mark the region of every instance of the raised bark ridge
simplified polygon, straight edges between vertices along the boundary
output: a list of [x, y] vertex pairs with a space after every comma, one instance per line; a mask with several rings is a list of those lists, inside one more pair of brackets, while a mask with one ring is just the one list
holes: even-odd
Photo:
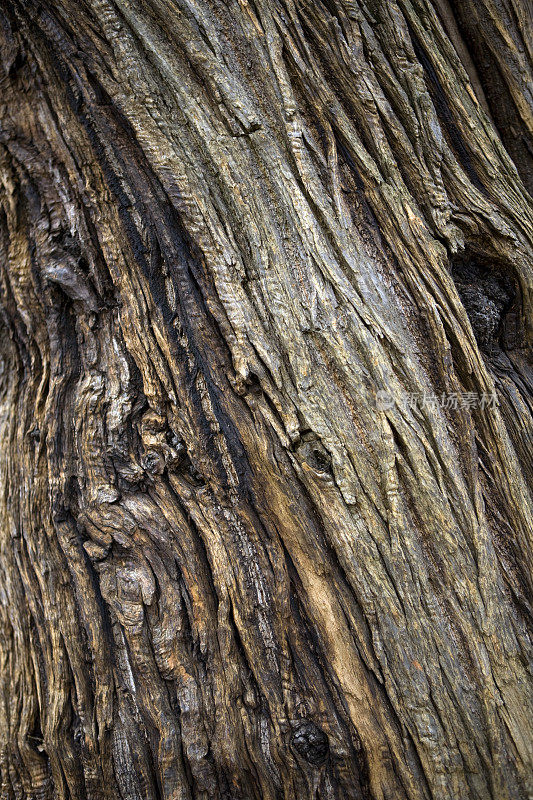
[[[516, 168], [527, 178], [522, 150], [514, 165], [483, 105], [484, 73], [461, 55], [460, 30], [450, 7], [423, 1], [261, 0], [232, 2], [103, 0], [41, 4], [5, 2], [2, 23], [0, 247], [3, 370], [1, 375], [0, 766], [2, 798], [180, 798], [335, 798], [410, 799], [527, 798], [531, 765], [530, 591], [531, 587], [531, 395], [532, 207]], [[407, 394], [468, 392], [489, 396], [496, 390], [499, 406], [446, 409], [402, 403]], [[524, 142], [531, 110], [511, 58], [498, 51], [508, 69], [508, 84]], [[379, 404], [380, 391], [397, 402]]]

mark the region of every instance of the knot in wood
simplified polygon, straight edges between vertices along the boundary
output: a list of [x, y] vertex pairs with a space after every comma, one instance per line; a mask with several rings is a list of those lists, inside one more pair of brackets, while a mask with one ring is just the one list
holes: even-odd
[[291, 741], [291, 746], [296, 753], [312, 765], [319, 766], [324, 762], [329, 752], [329, 741], [326, 733], [317, 726], [312, 721], [306, 721], [299, 726], [293, 735]]
[[331, 469], [331, 457], [327, 450], [322, 445], [318, 439], [314, 439], [301, 442], [298, 448], [298, 453], [305, 463], [316, 472], [323, 473], [328, 473]]
[[142, 460], [142, 466], [145, 472], [151, 475], [158, 475], [162, 474], [165, 468], [165, 461], [162, 455], [158, 452], [154, 450], [149, 450], [144, 456]]
[[501, 326], [516, 296], [516, 289], [512, 275], [501, 272], [496, 265], [478, 260], [475, 256], [464, 254], [454, 260], [452, 267], [452, 276], [479, 346], [483, 349], [490, 348], [497, 343]]

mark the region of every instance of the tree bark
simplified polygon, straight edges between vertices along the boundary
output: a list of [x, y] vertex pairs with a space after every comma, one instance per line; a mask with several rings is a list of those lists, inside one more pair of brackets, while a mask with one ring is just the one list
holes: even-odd
[[0, 242], [1, 251], [0, 500], [0, 800], [157, 800], [308, 800], [524, 800], [531, 796], [533, 693], [531, 676], [532, 444], [531, 341], [533, 207], [524, 185], [531, 180], [531, 34], [528, 7], [513, 0], [244, 0], [4, 0], [1, 17]]

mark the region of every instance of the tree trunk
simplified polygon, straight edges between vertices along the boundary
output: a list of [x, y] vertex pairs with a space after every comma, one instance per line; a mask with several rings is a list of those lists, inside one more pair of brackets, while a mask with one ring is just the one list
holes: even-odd
[[132, 0], [4, 0], [1, 21], [0, 245], [1, 249], [0, 504], [0, 748], [1, 800], [157, 800], [309, 800], [513, 800], [531, 797], [533, 690], [531, 674], [532, 459], [531, 339], [533, 207], [524, 185], [531, 182], [531, 33], [528, 9], [517, 0]]

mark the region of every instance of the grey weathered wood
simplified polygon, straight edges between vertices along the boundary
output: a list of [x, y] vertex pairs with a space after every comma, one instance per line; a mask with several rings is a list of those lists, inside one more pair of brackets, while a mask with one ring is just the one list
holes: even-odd
[[[166, 800], [244, 799], [525, 800], [532, 791], [531, 579], [532, 547], [531, 458], [532, 202], [523, 185], [531, 174], [531, 62], [527, 7], [508, 0], [478, 3], [417, 0], [62, 0], [4, 0], [1, 13], [0, 152], [0, 476], [0, 798]], [[495, 88], [483, 56], [485, 47], [503, 76]], [[461, 397], [457, 408], [420, 401], [424, 396], [453, 397]]]

